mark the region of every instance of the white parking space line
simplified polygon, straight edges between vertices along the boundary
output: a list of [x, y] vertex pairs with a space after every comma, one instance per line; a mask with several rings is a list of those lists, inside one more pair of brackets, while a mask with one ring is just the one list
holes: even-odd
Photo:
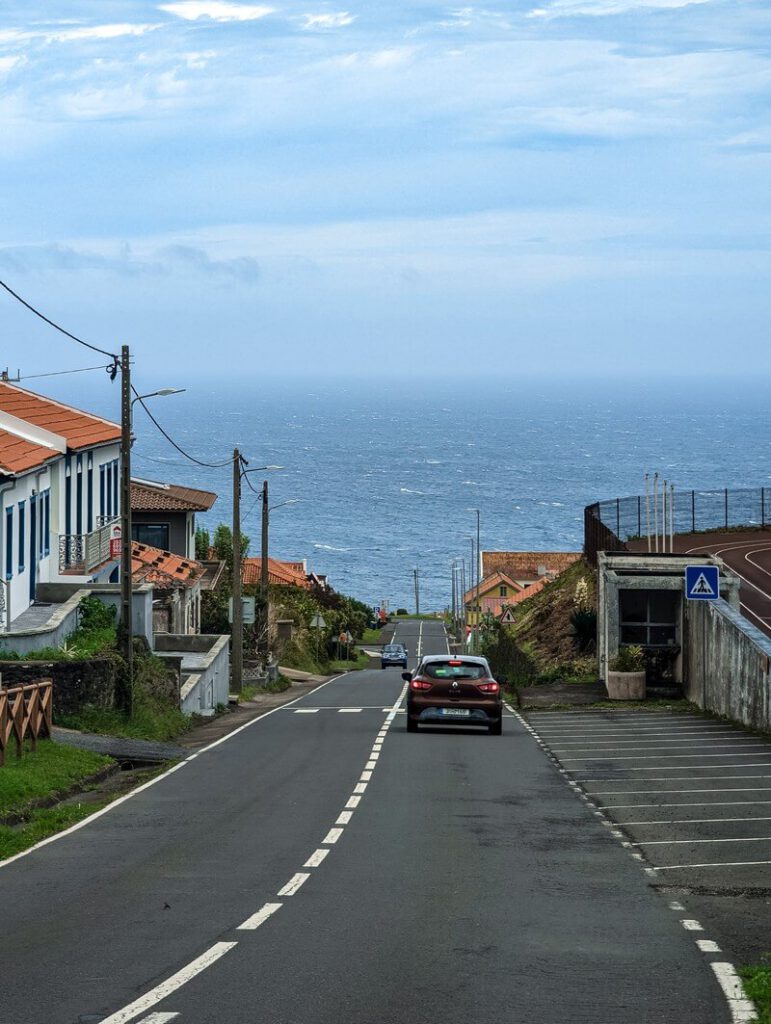
[[[767, 768], [771, 767], [768, 763], [762, 762], [757, 763], [745, 764], [722, 764], [676, 766], [671, 765], [650, 767], [625, 767], [618, 771], [629, 772], [639, 772], [665, 770], [670, 771], [688, 771], [699, 770], [701, 766], [706, 769], [717, 770], [715, 769], [739, 768], [743, 769], [757, 767]], [[571, 769], [570, 772], [573, 775], [588, 773], [596, 771], [596, 769]], [[592, 760], [590, 758], [578, 760]], [[618, 781], [629, 781], [627, 780], [619, 779]], [[602, 770], [608, 772], [608, 768]]]
[[760, 822], [771, 821], [771, 817], [759, 817], [739, 818], [723, 817], [721, 818], [699, 819], [677, 819], [646, 821], [620, 821], [616, 823], [622, 826], [645, 826], [681, 824], [735, 822]]
[[254, 930], [258, 928], [276, 912], [282, 907], [282, 903], [266, 903], [261, 909], [245, 920], [242, 924], [238, 926], [238, 930]]
[[595, 796], [623, 795], [621, 796], [640, 794], [670, 794], [697, 793], [766, 792], [771, 791], [770, 787], [756, 787], [707, 788], [689, 788], [674, 790], [659, 790], [661, 789], [647, 790], [598, 791], [591, 795]]
[[[721, 801], [717, 802], [708, 801], [704, 802], [650, 803], [602, 805], [597, 808], [602, 811], [613, 811], [621, 809], [654, 808], [662, 809], [684, 807], [736, 807], [771, 804], [771, 801]], [[766, 819], [753, 819], [757, 821]], [[627, 824], [635, 824], [633, 821]]]
[[[758, 752], [744, 754], [732, 752], [717, 754], [700, 753], [696, 754], [667, 754], [623, 756], [617, 757], [608, 756], [596, 757], [589, 755], [585, 757], [559, 758], [564, 763], [579, 761], [615, 761], [638, 760], [654, 760], [659, 761], [673, 759], [707, 758], [728, 757], [751, 757], [766, 756], [771, 757], [771, 749], [767, 744], [763, 744], [762, 748], [768, 749], [768, 754], [764, 755]], [[720, 767], [718, 764], [710, 767]]]
[[550, 747], [557, 757], [563, 752], [618, 750], [626, 753], [635, 750], [651, 750], [692, 749], [696, 747], [702, 747], [709, 749], [731, 747], [742, 748], [748, 745], [767, 748], [768, 744], [761, 744], [746, 737], [739, 737], [735, 739], [713, 743], [707, 740], [675, 740], [657, 741], [649, 743], [641, 743], [637, 740], [632, 741], [599, 745], [575, 744]]
[[296, 873], [285, 886], [276, 894], [281, 897], [291, 896], [295, 894], [310, 876], [308, 873]]
[[[679, 783], [686, 782], [725, 781], [739, 781], [753, 779], [766, 780], [771, 779], [771, 775], [720, 775], [716, 776], [694, 776], [693, 778], [679, 777], [648, 778], [643, 781], [647, 783], [675, 782]], [[610, 777], [591, 780], [584, 779], [580, 781], [584, 786], [612, 782], [619, 784], [624, 782], [637, 783], [642, 781], [638, 778], [622, 779], [615, 777]], [[668, 790], [648, 790], [648, 792], [668, 792]]]
[[577, 732], [573, 730], [538, 730], [543, 739], [553, 739], [558, 737], [566, 739], [571, 738], [601, 739], [609, 737], [662, 736], [675, 736], [745, 735], [736, 728], [704, 727], [684, 727], [680, 729], [640, 729], [628, 728], [620, 730], [614, 730], [596, 729], [590, 732]]
[[238, 942], [217, 942], [197, 958], [154, 988], [124, 1008], [104, 1019], [100, 1024], [127, 1024], [145, 1011], [150, 1009], [210, 966], [238, 944]]
[[692, 845], [736, 843], [765, 842], [771, 842], [771, 836], [768, 837], [728, 838], [706, 839], [664, 840], [633, 843], [632, 845], [637, 847], [648, 846], [675, 845]]
[[665, 865], [657, 865], [654, 870], [657, 872], [675, 870], [705, 868], [726, 868], [764, 866], [771, 865], [771, 860], [760, 860], [762, 861], [740, 862], [714, 862], [687, 864]]

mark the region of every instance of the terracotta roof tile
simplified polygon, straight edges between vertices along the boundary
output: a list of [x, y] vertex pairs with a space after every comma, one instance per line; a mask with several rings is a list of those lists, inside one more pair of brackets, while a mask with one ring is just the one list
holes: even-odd
[[0, 429], [0, 472], [11, 474], [22, 473], [39, 466], [44, 465], [47, 461], [59, 457], [61, 453], [52, 448], [29, 441], [4, 429]]
[[131, 508], [138, 511], [208, 511], [213, 505], [218, 497], [215, 493], [173, 484], [168, 484], [132, 479], [131, 486]]
[[[309, 590], [310, 585], [305, 574], [293, 567], [298, 563], [287, 563], [269, 557], [268, 562], [268, 580], [271, 585], [295, 585]], [[259, 584], [261, 580], [261, 568], [262, 562], [261, 558], [245, 558], [242, 563], [242, 581], [244, 585], [251, 584]]]
[[191, 587], [204, 574], [205, 568], [200, 562], [182, 557], [164, 550], [137, 542], [132, 543], [132, 576], [134, 583], [148, 582], [162, 587], [178, 586]]
[[59, 435], [65, 439], [69, 448], [74, 450], [120, 440], [121, 430], [119, 425], [90, 413], [85, 412], [43, 396], [38, 395], [6, 382], [0, 382], [0, 410]]

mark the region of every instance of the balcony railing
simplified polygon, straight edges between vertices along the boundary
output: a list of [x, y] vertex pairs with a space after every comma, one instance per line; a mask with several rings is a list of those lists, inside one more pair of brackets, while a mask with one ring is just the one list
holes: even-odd
[[103, 524], [95, 530], [84, 534], [59, 535], [59, 572], [87, 574], [110, 560], [110, 541], [113, 525], [119, 521], [118, 517], [109, 518], [103, 517]]

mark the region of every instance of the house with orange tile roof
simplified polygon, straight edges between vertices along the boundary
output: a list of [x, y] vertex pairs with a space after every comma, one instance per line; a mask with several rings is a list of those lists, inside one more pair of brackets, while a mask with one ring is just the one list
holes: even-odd
[[[290, 562], [282, 561], [268, 557], [268, 581], [270, 585], [288, 586], [292, 585], [311, 590], [312, 585], [305, 570], [305, 562]], [[261, 581], [262, 558], [258, 557], [242, 559], [242, 581], [244, 585], [259, 585]]]
[[481, 617], [486, 614], [491, 614], [498, 618], [501, 614], [503, 609], [510, 604], [512, 599], [523, 587], [505, 572], [496, 571], [480, 581], [479, 587], [474, 587], [468, 590], [464, 596], [464, 601], [466, 608], [466, 621], [469, 626], [475, 627]]
[[134, 541], [132, 545], [132, 581], [134, 585], [149, 583], [153, 588], [153, 633], [195, 634], [200, 632], [201, 591], [206, 575], [206, 566], [198, 561], [181, 557], [177, 554]]
[[190, 559], [195, 559], [196, 513], [208, 512], [217, 500], [217, 494], [211, 492], [180, 485], [136, 478], [131, 479], [132, 538], [140, 543], [160, 548]]
[[38, 584], [57, 582], [104, 582], [117, 574], [117, 560], [109, 558], [109, 540], [119, 515], [120, 426], [114, 422], [35, 393], [4, 380], [0, 382], [0, 557], [2, 564], [0, 595], [0, 625], [7, 630], [34, 602]]

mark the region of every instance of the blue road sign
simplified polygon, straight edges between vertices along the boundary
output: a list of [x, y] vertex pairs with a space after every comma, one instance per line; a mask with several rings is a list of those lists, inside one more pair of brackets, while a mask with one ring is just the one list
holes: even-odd
[[698, 565], [694, 566], [687, 566], [685, 570], [685, 586], [686, 598], [690, 600], [713, 601], [719, 599], [719, 567], [715, 565]]

